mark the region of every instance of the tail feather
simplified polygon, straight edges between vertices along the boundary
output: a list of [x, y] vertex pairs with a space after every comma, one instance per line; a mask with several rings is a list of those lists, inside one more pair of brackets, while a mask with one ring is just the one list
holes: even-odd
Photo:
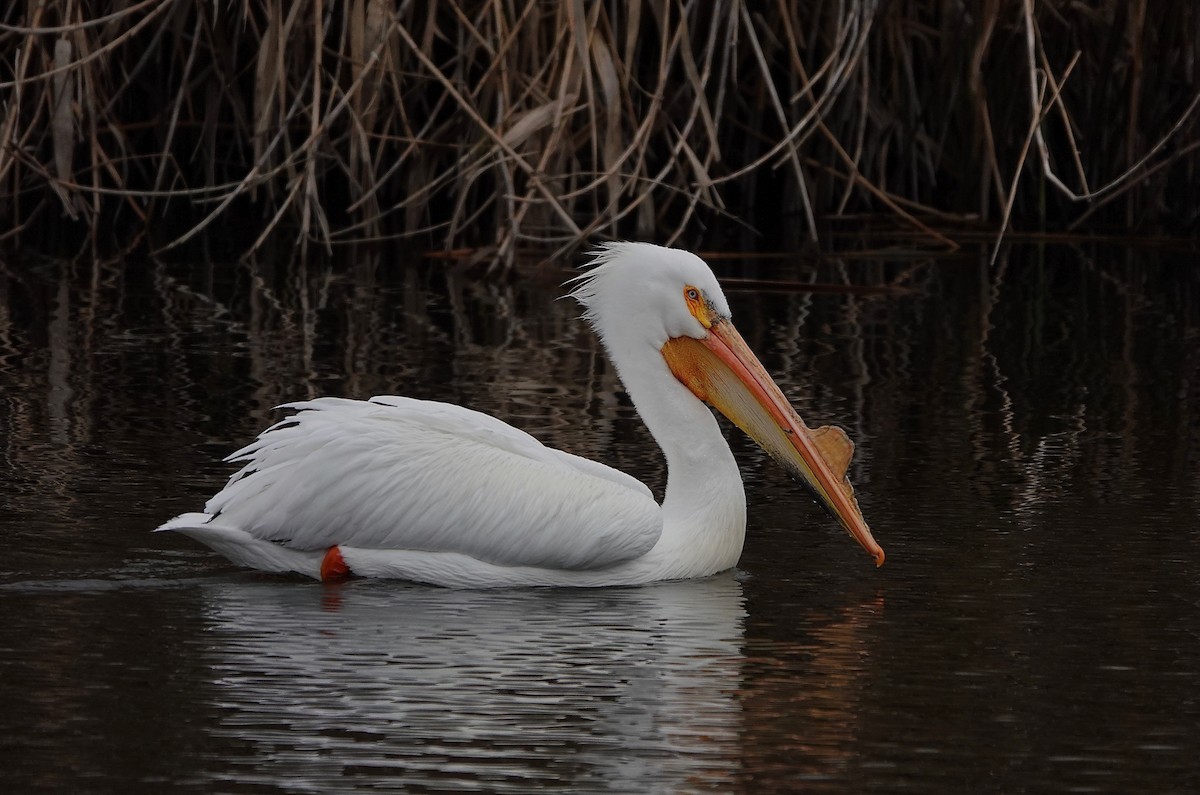
[[236, 564], [273, 572], [295, 572], [320, 580], [320, 569], [325, 550], [313, 551], [291, 549], [280, 544], [260, 539], [239, 528], [221, 524], [215, 515], [194, 512], [181, 514], [158, 527], [154, 532], [171, 531], [178, 532], [204, 544]]

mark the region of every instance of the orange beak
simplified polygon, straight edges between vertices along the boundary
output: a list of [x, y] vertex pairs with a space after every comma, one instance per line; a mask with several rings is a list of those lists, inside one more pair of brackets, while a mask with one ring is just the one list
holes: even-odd
[[846, 474], [854, 449], [853, 444], [840, 428], [826, 425], [812, 430], [800, 418], [728, 319], [712, 318], [705, 338], [678, 337], [668, 340], [661, 351], [673, 374], [698, 397], [718, 410], [812, 491], [817, 499], [873, 558], [880, 567], [885, 559], [884, 551], [874, 539], [863, 517]]

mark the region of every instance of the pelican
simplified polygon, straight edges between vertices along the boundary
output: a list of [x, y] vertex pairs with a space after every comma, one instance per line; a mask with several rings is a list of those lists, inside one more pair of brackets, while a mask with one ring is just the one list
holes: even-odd
[[243, 465], [200, 512], [185, 513], [156, 528], [191, 536], [239, 565], [330, 580], [350, 576], [397, 578], [457, 588], [630, 585], [708, 576], [735, 566], [742, 551], [747, 520], [745, 494], [737, 464], [707, 403], [722, 413], [803, 484], [880, 566], [885, 556], [866, 525], [846, 474], [854, 446], [840, 427], [807, 427], [732, 325], [728, 303], [709, 266], [692, 253], [643, 243], [602, 244], [570, 291], [605, 348], [632, 402], [666, 457], [668, 478], [661, 506], [637, 479], [603, 464], [544, 446], [531, 436], [491, 416], [451, 404], [385, 395], [365, 401], [325, 397], [285, 405], [295, 412], [225, 459]]

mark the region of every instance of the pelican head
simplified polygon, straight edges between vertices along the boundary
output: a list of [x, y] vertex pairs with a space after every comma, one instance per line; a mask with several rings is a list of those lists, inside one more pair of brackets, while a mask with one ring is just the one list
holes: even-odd
[[799, 417], [733, 325], [728, 303], [713, 273], [704, 261], [690, 253], [646, 243], [606, 243], [593, 253], [592, 267], [577, 279], [571, 294], [585, 307], [585, 315], [602, 340], [623, 379], [622, 362], [659, 362], [696, 397], [720, 411], [811, 491], [817, 500], [873, 558], [877, 566], [884, 562], [884, 551], [875, 541], [859, 509], [847, 472], [854, 445], [840, 428], [827, 426], [811, 429]]

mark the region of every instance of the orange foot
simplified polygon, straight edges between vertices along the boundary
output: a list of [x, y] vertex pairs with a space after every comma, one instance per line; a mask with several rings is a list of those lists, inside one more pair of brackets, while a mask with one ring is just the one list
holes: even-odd
[[349, 578], [352, 574], [341, 553], [339, 547], [335, 545], [328, 548], [323, 559], [320, 569], [321, 581], [326, 582], [335, 582]]

